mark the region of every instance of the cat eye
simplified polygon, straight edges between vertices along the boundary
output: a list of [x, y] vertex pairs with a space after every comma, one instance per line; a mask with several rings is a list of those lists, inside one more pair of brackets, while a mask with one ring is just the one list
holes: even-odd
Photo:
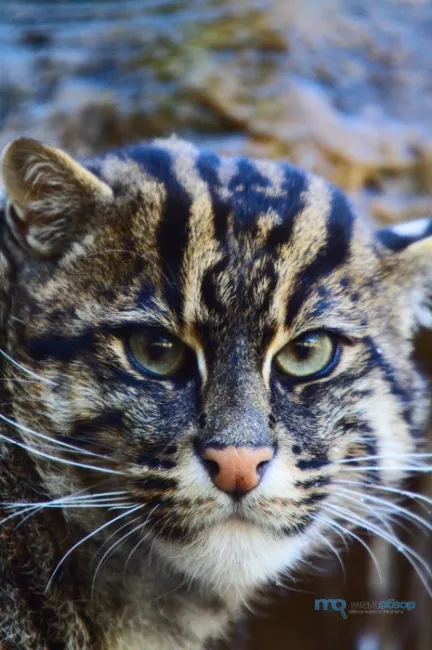
[[309, 332], [289, 343], [276, 355], [274, 361], [276, 369], [283, 374], [299, 380], [306, 378], [310, 379], [315, 377], [322, 376], [333, 368], [337, 362], [339, 348], [333, 336], [323, 332]]
[[171, 377], [179, 374], [184, 368], [189, 357], [189, 350], [185, 344], [178, 339], [167, 334], [163, 334], [149, 330], [140, 330], [132, 333], [129, 338], [129, 350], [134, 362], [141, 370], [161, 378], [166, 377]]

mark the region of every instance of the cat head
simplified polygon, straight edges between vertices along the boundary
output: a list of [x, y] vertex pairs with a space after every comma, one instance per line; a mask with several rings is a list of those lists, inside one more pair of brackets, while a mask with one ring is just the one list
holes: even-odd
[[[11, 269], [3, 363], [11, 403], [5, 422], [9, 424], [11, 444], [23, 444], [32, 455], [53, 497], [84, 489], [94, 494], [116, 494], [106, 503], [127, 509], [124, 517], [141, 517], [142, 526], [129, 539], [147, 535], [157, 549], [184, 573], [221, 588], [255, 586], [325, 545], [325, 539], [367, 521], [380, 529], [387, 510], [379, 504], [380, 487], [394, 485], [416, 464], [414, 455], [427, 415], [426, 383], [412, 361], [413, 336], [419, 325], [431, 326], [432, 226], [428, 219], [375, 232], [370, 224], [356, 217], [342, 192], [324, 180], [283, 163], [219, 158], [174, 138], [113, 153], [81, 165], [63, 152], [26, 138], [12, 142], [3, 154], [3, 181], [7, 197], [2, 228], [4, 253]], [[115, 518], [106, 510], [106, 522]]]

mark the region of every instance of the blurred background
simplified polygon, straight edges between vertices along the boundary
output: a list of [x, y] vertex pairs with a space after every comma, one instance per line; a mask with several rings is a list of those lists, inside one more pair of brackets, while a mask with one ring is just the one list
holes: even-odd
[[[386, 223], [432, 215], [432, 0], [0, 0], [0, 148], [17, 135], [29, 135], [79, 155], [93, 154], [115, 146], [175, 133], [220, 153], [285, 158], [341, 184], [359, 210], [377, 222]], [[426, 650], [432, 648], [432, 602], [404, 559], [382, 541], [368, 539], [381, 563], [382, 585], [362, 546], [354, 544], [344, 556], [345, 578], [338, 563], [318, 560], [310, 576], [298, 575], [298, 581], [274, 588], [266, 599], [253, 606], [255, 612], [228, 647], [244, 650]], [[398, 615], [350, 615], [346, 621], [338, 612], [314, 612], [314, 598], [345, 598], [347, 602], [391, 598], [417, 601], [415, 610]], [[431, 540], [417, 528], [405, 534], [405, 541], [431, 562]], [[432, 338], [424, 334], [419, 337], [418, 357], [432, 375]], [[409, 487], [432, 495], [431, 482], [426, 475]]]

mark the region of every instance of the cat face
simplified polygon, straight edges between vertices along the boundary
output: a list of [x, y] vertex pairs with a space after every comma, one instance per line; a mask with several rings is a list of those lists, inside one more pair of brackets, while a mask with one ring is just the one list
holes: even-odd
[[[409, 468], [426, 415], [425, 382], [411, 361], [413, 331], [419, 322], [428, 323], [427, 297], [430, 283], [428, 221], [376, 234], [353, 214], [343, 194], [323, 180], [281, 163], [221, 159], [173, 139], [117, 153], [82, 167], [62, 153], [29, 140], [17, 140], [7, 149], [3, 159], [4, 184], [10, 200], [6, 209], [5, 244], [14, 273], [9, 306], [6, 374], [12, 407], [10, 419], [21, 427], [18, 434], [33, 454], [55, 497], [70, 490], [117, 491], [118, 504], [139, 520], [132, 541], [146, 537], [184, 573], [223, 588], [253, 586], [290, 567], [335, 535], [348, 533], [353, 524], [383, 527], [372, 513], [379, 511], [380, 487], [395, 485]], [[28, 383], [14, 381], [22, 372]]]

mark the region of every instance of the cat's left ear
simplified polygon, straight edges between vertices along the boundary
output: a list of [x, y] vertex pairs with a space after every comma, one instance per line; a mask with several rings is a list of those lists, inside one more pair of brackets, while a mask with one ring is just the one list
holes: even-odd
[[109, 186], [62, 151], [28, 138], [19, 138], [10, 143], [4, 150], [1, 161], [2, 179], [9, 203], [6, 212], [7, 223], [17, 241], [26, 248], [40, 255], [49, 256], [58, 253], [71, 241], [79, 226], [98, 207], [112, 200], [113, 192]]
[[399, 224], [376, 231], [376, 235], [385, 270], [385, 276], [403, 296], [405, 305], [411, 305], [414, 313], [414, 321], [417, 326], [432, 328], [432, 218], [426, 218]]

